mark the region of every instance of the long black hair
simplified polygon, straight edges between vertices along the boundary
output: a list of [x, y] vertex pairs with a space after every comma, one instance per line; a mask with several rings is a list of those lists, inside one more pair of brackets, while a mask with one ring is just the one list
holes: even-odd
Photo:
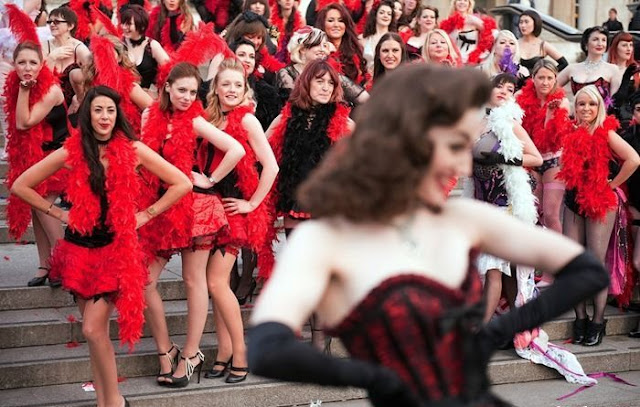
[[90, 89], [86, 94], [78, 113], [78, 123], [81, 135], [83, 152], [90, 171], [89, 182], [92, 192], [99, 196], [104, 196], [105, 192], [104, 186], [106, 177], [104, 168], [100, 161], [99, 146], [98, 141], [94, 134], [94, 129], [91, 124], [91, 103], [96, 97], [103, 96], [111, 99], [115, 103], [116, 109], [116, 117], [114, 129], [112, 134], [118, 131], [130, 140], [137, 140], [137, 139], [130, 124], [124, 115], [120, 105], [121, 96], [111, 88], [104, 86], [97, 86]]

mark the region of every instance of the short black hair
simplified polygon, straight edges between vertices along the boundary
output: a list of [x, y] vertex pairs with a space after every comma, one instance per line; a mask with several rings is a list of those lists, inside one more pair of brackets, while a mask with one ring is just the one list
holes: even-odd
[[521, 16], [526, 16], [530, 17], [533, 21], [534, 25], [533, 34], [535, 37], [539, 37], [541, 33], [543, 24], [541, 16], [535, 11], [530, 9], [523, 11], [520, 17], [521, 18], [523, 17]]
[[509, 73], [502, 73], [495, 75], [491, 80], [492, 88], [494, 88], [500, 85], [510, 83], [517, 87], [518, 83], [518, 78], [515, 76]]
[[607, 39], [607, 50], [609, 45], [609, 31], [605, 28], [601, 26], [594, 26], [589, 28], [588, 28], [583, 32], [580, 44], [581, 50], [586, 54], [588, 53], [587, 49], [587, 45], [590, 37], [593, 33], [599, 33], [604, 35]]

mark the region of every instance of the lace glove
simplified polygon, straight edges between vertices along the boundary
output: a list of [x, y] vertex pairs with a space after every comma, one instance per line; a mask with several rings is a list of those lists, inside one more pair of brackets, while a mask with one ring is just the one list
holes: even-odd
[[474, 158], [475, 162], [482, 165], [495, 165], [502, 164], [516, 166], [522, 166], [522, 159], [513, 159], [507, 161], [503, 155], [497, 152], [482, 152], [482, 158]]
[[307, 344], [298, 341], [290, 328], [283, 324], [275, 322], [266, 322], [253, 327], [248, 334], [248, 358], [251, 371], [258, 375], [282, 380], [317, 384], [328, 386], [350, 386], [367, 389], [371, 400], [377, 405], [388, 405], [414, 407], [420, 406], [418, 400], [404, 382], [391, 370], [371, 363], [350, 359], [339, 359], [324, 354]]
[[589, 252], [586, 251], [576, 257], [560, 270], [555, 279], [554, 283], [544, 291], [537, 298], [518, 308], [514, 309], [505, 315], [493, 319], [481, 329], [480, 334], [483, 351], [488, 358], [498, 345], [513, 339], [516, 333], [535, 328], [571, 309], [574, 305], [591, 297], [607, 287], [609, 283], [609, 275], [600, 261]]

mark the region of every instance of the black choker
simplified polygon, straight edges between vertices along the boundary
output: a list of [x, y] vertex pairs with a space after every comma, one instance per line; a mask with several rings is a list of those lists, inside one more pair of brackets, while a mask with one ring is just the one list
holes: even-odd
[[485, 108], [486, 115], [489, 115], [491, 113], [492, 109], [493, 108], [486, 107], [488, 108]]
[[106, 145], [111, 141], [112, 137], [110, 137], [110, 138], [106, 140], [101, 140], [97, 139], [96, 138], [98, 146], [99, 145], [103, 145], [102, 146]]
[[222, 111], [222, 115], [225, 117], [229, 115], [228, 114], [232, 111], [230, 110], [228, 111]]
[[145, 41], [146, 37], [144, 35], [142, 36], [138, 40], [134, 40], [130, 38], [129, 37], [129, 41], [134, 48], [139, 46]]

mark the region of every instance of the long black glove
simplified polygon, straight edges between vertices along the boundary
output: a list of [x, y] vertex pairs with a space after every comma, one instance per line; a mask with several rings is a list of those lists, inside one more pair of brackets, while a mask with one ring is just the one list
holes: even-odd
[[331, 386], [350, 386], [367, 389], [371, 400], [377, 405], [407, 406], [418, 406], [419, 402], [405, 383], [391, 370], [371, 363], [350, 359], [338, 359], [322, 353], [311, 346], [298, 341], [290, 328], [283, 324], [275, 322], [268, 322], [257, 325], [248, 332], [248, 357], [250, 370], [257, 375], [283, 380]]
[[558, 72], [562, 71], [564, 69], [569, 65], [568, 62], [565, 57], [561, 57], [555, 61], [559, 64], [557, 66]]
[[482, 328], [481, 333], [484, 350], [489, 355], [499, 345], [513, 338], [517, 333], [535, 328], [569, 310], [578, 303], [587, 299], [609, 286], [609, 275], [600, 261], [589, 252], [585, 251], [572, 260], [556, 275], [555, 282], [549, 287], [537, 298], [520, 307], [515, 309], [500, 317], [495, 318]]
[[506, 160], [504, 156], [497, 152], [482, 152], [482, 158], [474, 158], [475, 162], [482, 165], [494, 165], [503, 164], [515, 166], [522, 166], [523, 164], [522, 159], [518, 159]]

